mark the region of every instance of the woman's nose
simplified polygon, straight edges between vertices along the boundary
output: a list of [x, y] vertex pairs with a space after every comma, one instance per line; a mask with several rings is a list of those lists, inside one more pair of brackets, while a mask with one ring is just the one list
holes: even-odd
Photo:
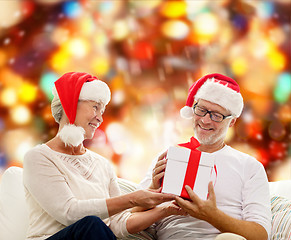
[[101, 113], [97, 113], [99, 114], [96, 114], [96, 118], [99, 123], [102, 123], [103, 122], [103, 118]]

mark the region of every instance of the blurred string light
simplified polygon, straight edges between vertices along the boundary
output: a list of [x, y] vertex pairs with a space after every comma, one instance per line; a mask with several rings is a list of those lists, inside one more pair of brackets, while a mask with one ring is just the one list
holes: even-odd
[[22, 9], [23, 5], [23, 1], [0, 1], [0, 29], [4, 28], [8, 28], [15, 25], [20, 22], [23, 18]]
[[63, 11], [66, 16], [70, 18], [75, 18], [79, 17], [82, 11], [80, 3], [77, 1], [65, 1], [63, 4]]
[[284, 69], [286, 65], [286, 58], [283, 53], [278, 50], [277, 47], [272, 44], [270, 44], [270, 48], [268, 50], [267, 54], [270, 66], [275, 70], [278, 71], [280, 71]]
[[30, 122], [32, 117], [29, 108], [24, 105], [18, 105], [10, 109], [11, 120], [12, 119], [14, 123], [21, 125], [22, 125], [26, 124]]
[[207, 13], [202, 13], [196, 16], [195, 21], [193, 21], [193, 26], [194, 34], [191, 38], [191, 40], [195, 43], [202, 44], [207, 44], [213, 40], [216, 36], [219, 30], [219, 25], [217, 17], [213, 14], [209, 12], [205, 12]]
[[183, 1], [167, 1], [163, 3], [160, 9], [160, 13], [165, 17], [172, 18], [178, 18], [182, 17], [186, 15], [186, 10], [187, 6], [185, 2]]
[[104, 14], [104, 13], [108, 13], [107, 14], [111, 12], [114, 8], [114, 2], [112, 1], [103, 1], [101, 2], [100, 2], [98, 10]]
[[81, 34], [88, 37], [90, 36], [90, 34], [94, 33], [95, 28], [95, 24], [92, 18], [88, 16], [85, 16], [81, 18], [78, 23], [79, 26], [78, 26], [80, 30], [80, 34]]
[[288, 39], [283, 30], [284, 29], [282, 29], [278, 26], [274, 26], [273, 28], [269, 29], [268, 34], [269, 32], [269, 38], [276, 46], [280, 46], [282, 44]]
[[195, 20], [196, 15], [200, 13], [207, 12], [209, 11], [208, 7], [207, 7], [209, 3], [207, 2], [209, 1], [200, 1], [186, 0], [185, 2], [187, 6], [186, 8], [187, 16], [190, 20]]
[[58, 71], [62, 71], [68, 66], [71, 59], [70, 60], [70, 55], [63, 46], [61, 49], [53, 54], [50, 60], [50, 64], [53, 69], [58, 72]]
[[16, 89], [9, 87], [5, 88], [4, 88], [1, 93], [0, 97], [1, 101], [1, 103], [3, 106], [10, 107], [16, 104], [18, 100]]
[[72, 38], [62, 44], [59, 50], [53, 54], [50, 60], [50, 64], [54, 70], [63, 72], [65, 70], [72, 64], [72, 57], [76, 59], [81, 59], [85, 57], [88, 53], [90, 50], [90, 45], [87, 40], [84, 39], [86, 38]]
[[29, 103], [34, 102], [37, 96], [37, 90], [38, 92], [37, 86], [28, 82], [24, 82], [21, 86], [18, 91], [19, 100], [20, 100], [25, 103]]
[[68, 41], [69, 35], [69, 30], [67, 28], [61, 27], [56, 27], [56, 28], [52, 33], [51, 38], [52, 42], [58, 45], [59, 46], [63, 44], [64, 42]]
[[138, 7], [143, 8], [148, 8], [152, 9], [157, 7], [161, 5], [160, 4], [164, 1], [160, 0], [150, 0], [152, 1], [144, 0], [138, 0], [140, 1], [133, 0], [129, 0], [130, 4], [135, 7], [140, 8]]
[[274, 97], [276, 102], [281, 103], [286, 103], [289, 99], [290, 101], [291, 89], [291, 74], [286, 72], [282, 72], [278, 77], [277, 83], [275, 88], [274, 91]]
[[110, 64], [109, 59], [104, 56], [105, 57], [100, 56], [102, 57], [96, 57], [92, 60], [91, 65], [91, 67], [95, 74], [100, 77], [104, 76], [109, 72], [110, 68]]
[[189, 33], [189, 26], [184, 22], [180, 20], [170, 20], [165, 22], [164, 22], [161, 29], [164, 35], [169, 38], [179, 40], [186, 38]]
[[262, 18], [263, 19], [267, 19], [271, 17], [272, 17], [272, 16], [274, 12], [274, 3], [273, 3], [270, 1], [261, 1], [257, 3], [256, 12], [257, 10], [258, 17]]
[[47, 72], [43, 74], [40, 79], [40, 87], [42, 91], [46, 94], [47, 98], [51, 101], [53, 98], [52, 89], [54, 85], [54, 83], [58, 78], [59, 76], [56, 74], [52, 72]]
[[112, 38], [117, 41], [119, 41], [125, 39], [129, 34], [130, 33], [129, 30], [127, 21], [124, 19], [120, 19], [122, 20], [118, 20], [114, 23], [113, 28]]
[[76, 58], [81, 58], [85, 57], [88, 53], [90, 49], [89, 42], [82, 38], [72, 38], [67, 42], [65, 46], [66, 46], [67, 50], [64, 51], [66, 51], [72, 56]]
[[109, 42], [109, 40], [105, 33], [102, 31], [96, 31], [96, 32], [93, 37], [93, 46], [94, 44], [96, 48], [103, 48], [104, 46], [104, 52], [106, 47]]
[[23, 158], [27, 151], [36, 145], [36, 136], [34, 132], [29, 129], [23, 128], [19, 128], [19, 129], [7, 131], [4, 135], [3, 142], [5, 146], [5, 151], [7, 156], [11, 161], [8, 165], [15, 164], [22, 165], [20, 164], [23, 160]]
[[231, 68], [234, 74], [238, 76], [242, 76], [247, 72], [248, 68], [248, 61], [244, 58], [246, 57], [239, 56], [241, 57], [238, 57], [231, 62]]
[[286, 123], [290, 125], [291, 121], [291, 104], [287, 105], [289, 104], [285, 104], [281, 106], [280, 107], [278, 112], [278, 116], [280, 120], [282, 123]]
[[139, 1], [133, 0], [129, 0], [129, 4], [134, 13], [137, 18], [145, 18], [149, 16], [153, 13], [153, 10], [157, 8], [161, 5], [163, 1], [161, 0], [150, 0], [152, 1], [144, 0], [137, 0]]

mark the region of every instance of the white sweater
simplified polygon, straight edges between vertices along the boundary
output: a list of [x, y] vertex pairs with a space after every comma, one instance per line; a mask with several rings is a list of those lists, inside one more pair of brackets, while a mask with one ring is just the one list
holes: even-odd
[[[213, 153], [203, 153], [211, 155], [214, 159], [217, 170], [217, 177], [214, 189], [216, 195], [217, 207], [227, 214], [235, 218], [248, 221], [253, 221], [264, 227], [270, 236], [271, 226], [271, 212], [269, 190], [268, 180], [264, 169], [261, 163], [254, 158], [246, 154], [236, 150], [228, 146], [226, 146], [220, 150]], [[155, 228], [157, 236], [159, 240], [178, 239], [200, 239], [207, 240], [214, 239], [220, 232], [211, 225], [204, 221], [188, 216], [170, 216], [156, 223]], [[145, 178], [139, 185], [143, 188], [148, 187], [151, 181], [152, 170], [157, 160], [155, 159]]]
[[108, 218], [108, 212], [106, 202], [106, 198], [108, 198], [120, 195], [120, 190], [117, 182], [117, 178], [111, 165], [108, 160], [97, 154], [87, 149], [85, 154], [81, 155], [70, 155], [61, 153], [54, 151], [44, 144], [35, 147], [28, 152], [25, 156], [23, 165], [24, 173], [23, 178], [26, 195], [26, 199], [29, 207], [29, 226], [27, 235], [27, 239], [41, 240], [47, 238], [60, 230], [82, 218], [89, 215], [94, 215], [99, 217], [109, 226], [116, 236], [121, 237], [128, 234], [126, 223], [127, 219], [130, 215], [129, 210]]

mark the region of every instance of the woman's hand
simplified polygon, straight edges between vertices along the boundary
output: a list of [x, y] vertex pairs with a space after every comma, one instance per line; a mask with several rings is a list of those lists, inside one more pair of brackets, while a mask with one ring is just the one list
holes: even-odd
[[153, 170], [152, 176], [152, 180], [151, 184], [149, 188], [152, 189], [158, 189], [161, 187], [161, 183], [164, 176], [167, 161], [166, 157], [167, 153], [167, 151], [165, 152], [159, 156], [158, 160]]
[[166, 217], [172, 215], [179, 215], [186, 216], [189, 214], [179, 206], [177, 204], [175, 201], [171, 201], [171, 202], [164, 203], [159, 206], [157, 206], [157, 208], [161, 208], [161, 209], [164, 213], [165, 214], [164, 217]]
[[150, 209], [164, 202], [170, 201], [175, 199], [175, 195], [162, 193], [157, 192], [160, 190], [139, 190], [132, 193], [132, 197], [130, 201], [132, 202], [133, 206], [137, 206], [141, 208], [138, 208], [144, 210]]

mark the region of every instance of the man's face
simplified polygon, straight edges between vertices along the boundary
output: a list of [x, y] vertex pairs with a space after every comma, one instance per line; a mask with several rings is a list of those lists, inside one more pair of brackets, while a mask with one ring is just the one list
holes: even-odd
[[[235, 118], [227, 118], [220, 122], [216, 122], [211, 120], [209, 112], [204, 117], [198, 116], [194, 113], [193, 120], [193, 126], [196, 139], [197, 138], [201, 145], [218, 145], [223, 144], [228, 128], [232, 126], [235, 122]], [[219, 105], [213, 103], [202, 99], [200, 99], [197, 104], [197, 106], [206, 110], [222, 114], [226, 116], [231, 113]]]

